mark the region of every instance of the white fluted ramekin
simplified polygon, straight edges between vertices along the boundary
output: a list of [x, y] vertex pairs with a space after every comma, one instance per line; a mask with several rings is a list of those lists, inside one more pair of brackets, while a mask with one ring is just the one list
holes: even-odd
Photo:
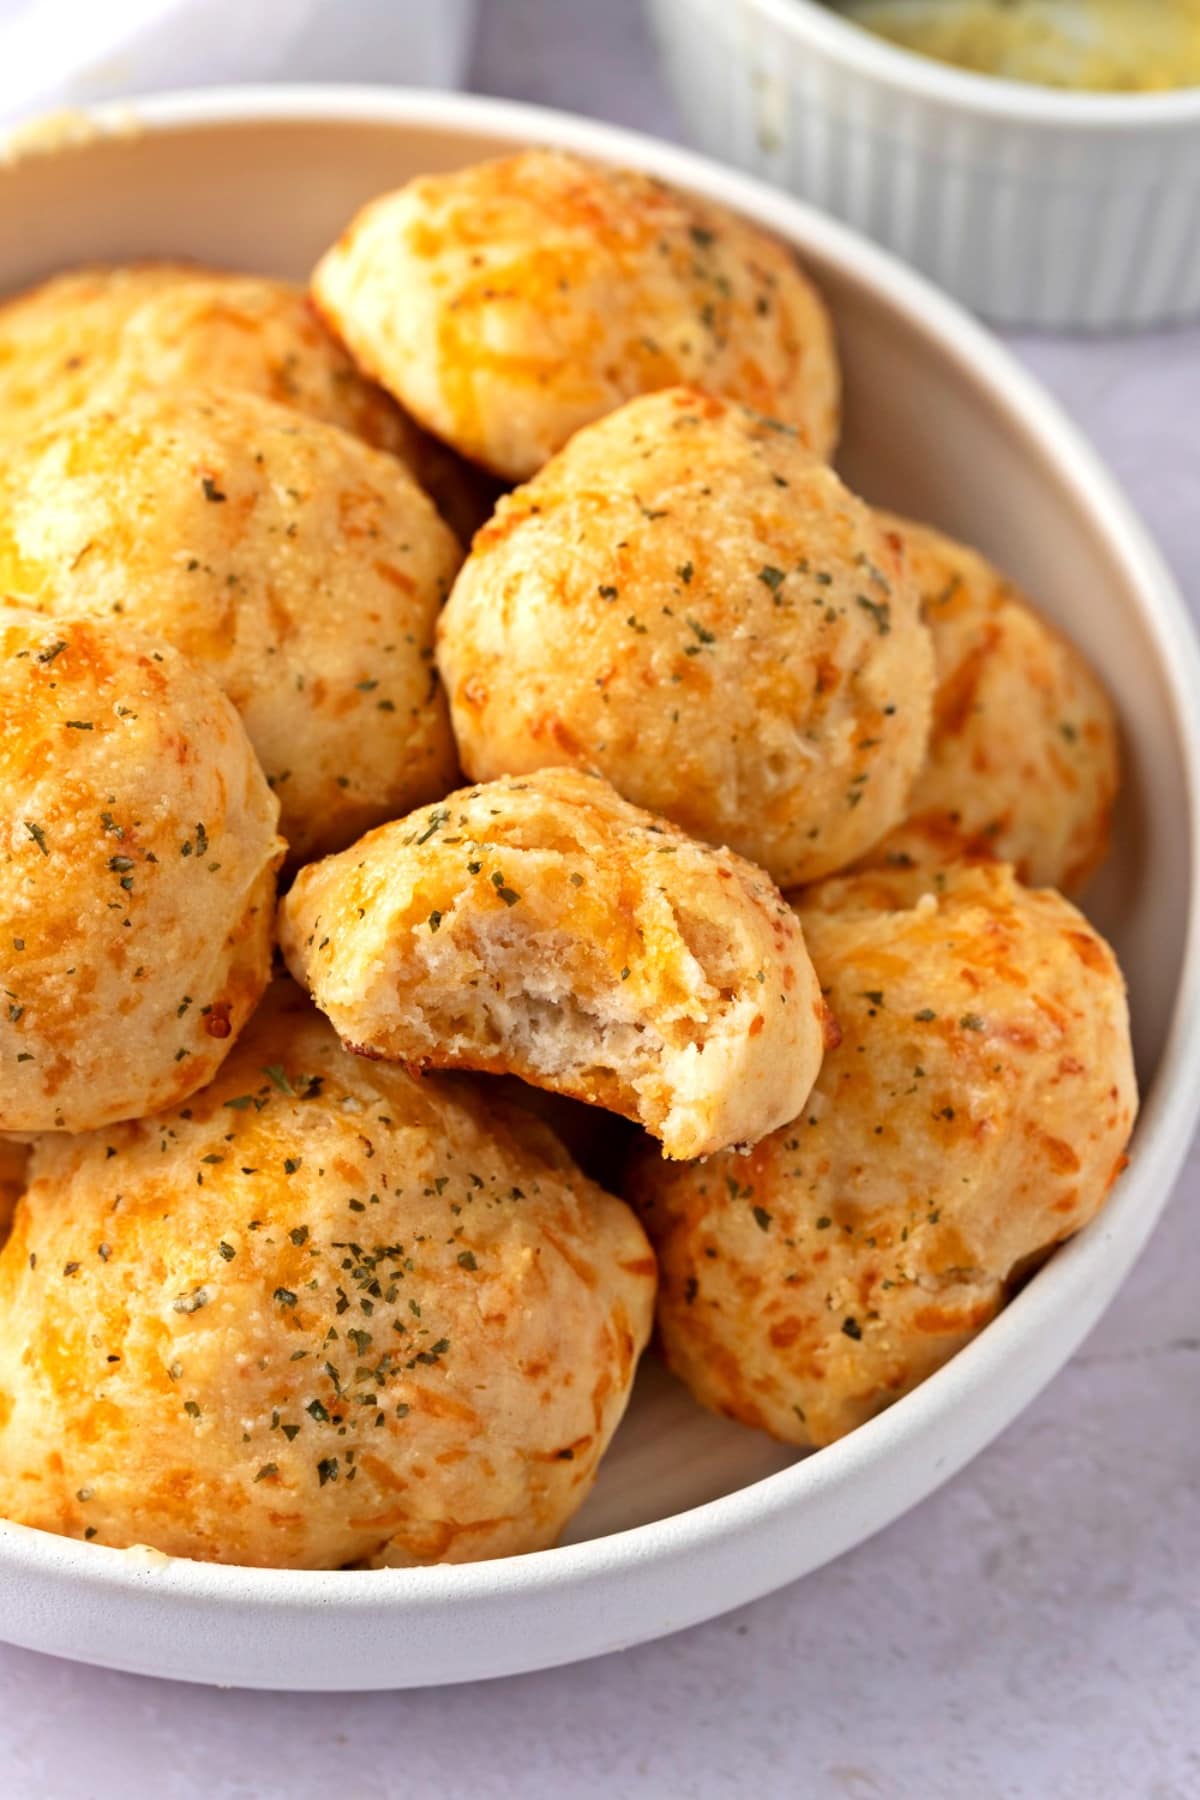
[[688, 130], [704, 149], [791, 190], [876, 239], [997, 324], [1091, 330], [1144, 327], [1200, 315], [1200, 89], [1137, 95], [1065, 92], [963, 72], [884, 42], [811, 0], [647, 0], [668, 79]]

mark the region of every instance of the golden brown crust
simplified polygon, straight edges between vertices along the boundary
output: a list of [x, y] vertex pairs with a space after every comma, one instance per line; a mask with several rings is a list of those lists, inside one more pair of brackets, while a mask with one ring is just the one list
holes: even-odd
[[902, 535], [933, 642], [937, 681], [927, 761], [912, 787], [908, 818], [869, 853], [866, 862], [937, 868], [968, 854], [1012, 863], [1023, 882], [1079, 890], [1106, 855], [1119, 775], [1118, 733], [1109, 697], [1079, 651], [1042, 618], [1024, 596], [979, 554], [924, 525], [881, 514], [881, 525]]
[[84, 1130], [179, 1102], [215, 1074], [263, 989], [269, 972], [275, 871], [284, 847], [275, 832], [278, 810], [234, 709], [211, 681], [166, 645], [108, 623], [43, 619], [14, 609], [0, 609], [0, 990], [0, 1131]]
[[375, 823], [444, 792], [457, 768], [447, 711], [433, 664], [434, 620], [462, 554], [448, 527], [396, 461], [340, 431], [248, 394], [161, 391], [133, 397], [119, 409], [87, 407], [16, 442], [0, 462], [0, 592], [47, 613], [115, 617], [168, 640], [216, 679], [236, 705], [282, 806], [282, 829], [296, 858], [338, 848]]
[[945, 870], [940, 892], [900, 911], [881, 910], [877, 878], [836, 881], [814, 891], [802, 914], [814, 962], [844, 1031], [800, 1116], [749, 1152], [675, 1169], [647, 1156], [637, 1165], [630, 1190], [661, 1258], [660, 1329], [669, 1363], [705, 1405], [796, 1444], [824, 1444], [849, 1431], [930, 1374], [982, 1328], [1003, 1304], [1011, 1279], [1095, 1215], [1121, 1167], [1137, 1104], [1123, 982], [1111, 951], [1080, 914], [1056, 893], [1022, 890], [1003, 865]]
[[477, 473], [420, 429], [382, 389], [366, 379], [323, 325], [302, 286], [265, 277], [213, 271], [189, 264], [149, 262], [74, 270], [0, 303], [0, 436], [21, 434], [80, 406], [99, 402], [119, 407], [126, 397], [148, 388], [223, 388], [250, 393], [350, 432], [372, 446], [398, 456], [433, 498], [459, 537], [468, 538], [487, 515], [491, 501]]
[[30, 1151], [27, 1144], [17, 1140], [0, 1137], [0, 1248], [7, 1239], [15, 1208], [25, 1189]]
[[384, 826], [341, 854], [302, 871], [280, 909], [280, 942], [289, 965], [355, 1052], [421, 1066], [465, 1067], [508, 1074], [642, 1121], [674, 1156], [698, 1155], [762, 1136], [802, 1104], [821, 1060], [827, 1016], [797, 920], [769, 879], [734, 854], [705, 847], [623, 801], [605, 781], [561, 768], [458, 791], [430, 810]]
[[260, 1566], [325, 1568], [360, 1561], [402, 1564], [473, 1560], [549, 1545], [585, 1496], [622, 1412], [651, 1319], [655, 1263], [640, 1227], [623, 1204], [586, 1181], [543, 1125], [485, 1101], [470, 1083], [408, 1075], [350, 1058], [294, 988], [278, 985], [219, 1075], [185, 1110], [92, 1136], [41, 1143], [0, 1271], [0, 1516], [118, 1547], [145, 1542], [170, 1554]]
[[504, 478], [529, 477], [579, 429], [635, 395], [688, 381], [728, 395], [794, 425], [817, 454], [829, 456], [837, 439], [840, 382], [831, 328], [825, 309], [788, 248], [724, 209], [635, 171], [604, 169], [562, 151], [537, 149], [442, 175], [425, 176], [365, 207], [319, 264], [312, 282], [317, 305], [356, 358], [430, 429]]
[[218, 386], [254, 394], [342, 428], [412, 464], [418, 431], [388, 396], [360, 375], [345, 352], [325, 330], [301, 286], [264, 277], [222, 273], [182, 263], [148, 263], [72, 270], [0, 303], [0, 432], [25, 431], [98, 398], [114, 403], [145, 386], [179, 388]]
[[569, 762], [603, 773], [626, 797], [709, 842], [730, 845], [788, 887], [846, 865], [901, 820], [925, 748], [933, 681], [932, 651], [897, 542], [793, 434], [755, 413], [690, 389], [678, 388], [636, 400], [580, 434], [532, 482], [502, 500], [491, 523], [478, 534], [439, 624], [438, 655], [465, 770], [477, 780]]
[[141, 304], [194, 272], [188, 264], [147, 262], [121, 267], [87, 267], [66, 272], [0, 301], [0, 432], [15, 435], [88, 401], [118, 355], [124, 329]]

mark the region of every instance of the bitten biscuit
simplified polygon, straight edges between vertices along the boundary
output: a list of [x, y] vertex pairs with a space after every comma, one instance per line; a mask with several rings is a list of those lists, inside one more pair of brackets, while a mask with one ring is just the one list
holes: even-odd
[[641, 1121], [671, 1156], [696, 1156], [762, 1136], [802, 1105], [820, 1064], [827, 1019], [797, 921], [767, 877], [729, 852], [708, 849], [624, 802], [606, 783], [572, 770], [554, 770], [452, 793], [436, 808], [381, 828], [342, 854], [301, 872], [280, 910], [280, 942], [291, 971], [311, 992], [348, 1046], [363, 1054], [422, 1066], [463, 1067], [507, 1073]]
[[801, 913], [815, 964], [843, 1029], [842, 1044], [828, 1055], [809, 1101], [792, 1122], [745, 1155], [674, 1168], [642, 1156], [629, 1188], [661, 1260], [660, 1332], [669, 1364], [704, 1405], [794, 1444], [825, 1444], [856, 1427], [938, 1368], [997, 1314], [1015, 1278], [1098, 1212], [1122, 1163], [1137, 1105], [1124, 985], [1111, 951], [1081, 915], [1056, 893], [1023, 890], [1003, 865], [946, 871], [941, 891], [899, 911], [880, 910], [874, 879], [830, 882]]
[[1013, 585], [979, 554], [927, 527], [880, 514], [882, 526], [902, 536], [933, 642], [937, 681], [927, 759], [911, 790], [907, 819], [869, 853], [866, 863], [937, 867], [969, 854], [1012, 863], [1021, 881], [1077, 891], [1105, 857], [1119, 777], [1118, 734], [1109, 698], [1080, 652], [1044, 620]]
[[363, 208], [315, 271], [312, 289], [319, 309], [359, 362], [432, 431], [503, 478], [530, 477], [579, 429], [636, 395], [687, 381], [731, 396], [789, 423], [820, 456], [832, 454], [838, 428], [839, 373], [828, 314], [788, 248], [724, 209], [634, 171], [605, 169], [562, 151], [537, 149], [445, 174], [425, 176]]
[[456, 762], [447, 711], [432, 658], [436, 615], [460, 560], [459, 546], [427, 498], [396, 461], [342, 432], [248, 394], [161, 391], [134, 396], [118, 410], [90, 406], [13, 443], [0, 462], [0, 593], [54, 615], [112, 618], [163, 637], [215, 678], [236, 705], [283, 809], [281, 827], [296, 860], [340, 847], [374, 824], [441, 794], [454, 778]]
[[267, 983], [276, 872], [283, 846], [276, 834], [278, 811], [236, 712], [214, 684], [169, 647], [108, 622], [55, 621], [0, 607], [0, 1123], [0, 1132], [82, 1131], [178, 1103], [214, 1076]]
[[836, 870], [861, 855], [902, 819], [927, 745], [934, 656], [898, 541], [793, 434], [760, 415], [688, 388], [640, 398], [580, 434], [534, 480], [501, 501], [493, 519], [477, 536], [440, 621], [438, 653], [464, 769], [477, 781], [568, 762], [604, 774], [626, 797], [711, 843], [730, 845], [788, 887]]
[[655, 1260], [629, 1208], [584, 1179], [549, 1131], [522, 1112], [491, 1105], [465, 1080], [423, 1080], [350, 1057], [296, 989], [282, 983], [267, 999], [218, 1077], [183, 1110], [85, 1137], [41, 1142], [0, 1268], [0, 1516], [118, 1548], [144, 1542], [170, 1555], [277, 1568], [465, 1562], [551, 1545], [584, 1497], [623, 1411], [652, 1316]]

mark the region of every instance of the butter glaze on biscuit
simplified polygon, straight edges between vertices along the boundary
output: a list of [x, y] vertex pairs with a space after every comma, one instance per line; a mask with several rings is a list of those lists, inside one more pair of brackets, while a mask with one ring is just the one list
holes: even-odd
[[908, 817], [866, 856], [865, 863], [937, 868], [968, 855], [1012, 863], [1020, 880], [1072, 892], [1082, 887], [1107, 853], [1112, 810], [1119, 783], [1119, 737], [1109, 697], [1080, 652], [1042, 617], [1024, 595], [981, 555], [926, 526], [880, 514], [880, 524], [902, 536], [934, 647], [936, 682], [928, 755], [909, 796]]
[[789, 249], [735, 214], [635, 171], [602, 168], [564, 151], [536, 149], [450, 173], [422, 177], [364, 207], [319, 265], [312, 280], [315, 302], [359, 362], [433, 432], [509, 481], [529, 478], [578, 430], [638, 394], [688, 381], [737, 399], [790, 423], [817, 454], [831, 455], [837, 436], [840, 379], [831, 328], [823, 305]]
[[92, 405], [16, 440], [0, 460], [0, 593], [54, 616], [89, 614], [164, 637], [214, 678], [235, 703], [282, 807], [282, 830], [296, 859], [339, 848], [370, 826], [444, 792], [457, 768], [449, 721], [433, 660], [434, 621], [462, 556], [456, 539], [401, 464], [344, 432], [247, 393], [160, 390], [138, 394], [117, 408]]
[[604, 775], [627, 798], [710, 843], [728, 845], [788, 887], [834, 872], [860, 856], [903, 819], [926, 748], [933, 686], [933, 652], [898, 536], [879, 527], [869, 509], [777, 421], [692, 389], [677, 388], [635, 400], [579, 434], [535, 479], [502, 500], [492, 521], [478, 533], [439, 623], [438, 654], [464, 770], [477, 781], [569, 762]]
[[277, 983], [218, 1077], [185, 1108], [100, 1133], [41, 1142], [0, 1268], [0, 1516], [73, 1537], [246, 1566], [301, 1568], [472, 1561], [547, 1547], [583, 1500], [623, 1411], [653, 1314], [654, 1256], [629, 1208], [585, 1179], [546, 1127], [454, 1077], [424, 1079], [350, 1057], [292, 984]]
[[749, 1153], [678, 1167], [641, 1157], [628, 1188], [662, 1261], [658, 1324], [668, 1363], [704, 1405], [797, 1445], [823, 1445], [855, 1428], [939, 1368], [1000, 1311], [1015, 1279], [1098, 1213], [1120, 1168], [1138, 1106], [1124, 985], [1111, 950], [1074, 907], [1053, 892], [1023, 890], [1003, 865], [943, 871], [937, 893], [889, 898], [875, 876], [833, 881], [807, 894], [802, 914], [813, 960], [843, 1029], [803, 1110]]
[[215, 1075], [265, 986], [270, 968], [276, 869], [284, 848], [276, 833], [278, 810], [234, 708], [209, 679], [166, 645], [108, 622], [55, 620], [0, 607], [0, 991], [0, 1132], [82, 1131], [180, 1102]]

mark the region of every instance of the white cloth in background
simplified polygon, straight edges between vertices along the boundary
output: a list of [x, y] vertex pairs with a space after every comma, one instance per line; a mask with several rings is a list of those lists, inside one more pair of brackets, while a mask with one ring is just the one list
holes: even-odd
[[465, 74], [477, 0], [0, 0], [0, 121], [9, 122], [64, 107], [167, 88], [183, 88], [223, 82], [290, 81], [355, 81], [455, 87]]

